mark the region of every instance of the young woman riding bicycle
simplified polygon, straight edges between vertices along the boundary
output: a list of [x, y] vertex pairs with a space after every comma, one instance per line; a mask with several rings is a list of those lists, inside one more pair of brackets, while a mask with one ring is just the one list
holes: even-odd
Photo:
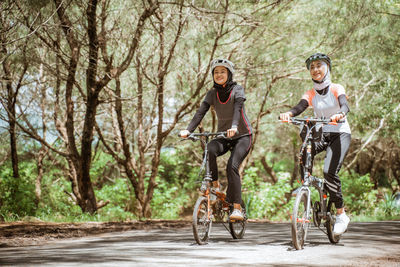
[[216, 59], [211, 62], [211, 71], [214, 83], [213, 88], [209, 90], [200, 107], [195, 114], [187, 129], [180, 132], [180, 136], [186, 137], [195, 130], [211, 106], [213, 106], [216, 112], [218, 120], [218, 132], [227, 131], [227, 135], [228, 139], [215, 139], [210, 142], [208, 146], [209, 160], [210, 167], [212, 174], [212, 184], [215, 189], [219, 191], [217, 157], [222, 155], [231, 150], [231, 154], [226, 168], [227, 172], [228, 185], [227, 192], [227, 202], [233, 203], [234, 209], [230, 215], [230, 219], [235, 220], [243, 220], [244, 218], [241, 209], [241, 181], [239, 173], [239, 169], [240, 165], [247, 155], [251, 146], [252, 129], [244, 108], [245, 96], [243, 87], [233, 81], [234, 69], [233, 63], [226, 59]]
[[[307, 91], [303, 96], [299, 103], [287, 112], [280, 114], [280, 120], [287, 120], [291, 117], [299, 115], [308, 107], [313, 107], [315, 116], [319, 118], [329, 118], [333, 121], [339, 121], [337, 125], [325, 125], [322, 129], [323, 133], [322, 140], [313, 144], [312, 151], [312, 156], [326, 150], [323, 172], [330, 198], [335, 204], [337, 211], [336, 221], [333, 231], [335, 235], [342, 235], [346, 230], [350, 220], [345, 212], [340, 178], [338, 174], [350, 145], [351, 137], [351, 131], [346, 116], [349, 111], [347, 100], [343, 86], [332, 83], [330, 78], [331, 62], [330, 58], [326, 54], [316, 53], [309, 57], [306, 61], [306, 66], [309, 71], [314, 84], [313, 89]], [[302, 162], [305, 162], [304, 153]], [[305, 174], [301, 173], [302, 177]]]

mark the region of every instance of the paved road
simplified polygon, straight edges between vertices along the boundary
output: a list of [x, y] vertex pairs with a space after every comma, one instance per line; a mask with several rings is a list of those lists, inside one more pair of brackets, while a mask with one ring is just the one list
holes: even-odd
[[305, 249], [298, 251], [294, 250], [290, 242], [290, 224], [249, 223], [244, 240], [233, 240], [223, 226], [214, 224], [210, 243], [201, 247], [194, 243], [190, 227], [174, 229], [148, 230], [149, 231], [138, 230], [116, 233], [103, 234], [98, 236], [85, 238], [56, 241], [40, 246], [0, 248], [0, 266], [292, 266], [400, 266], [400, 222], [381, 222], [377, 223], [351, 223], [349, 229], [338, 245], [331, 245], [326, 235], [314, 228], [310, 229], [309, 236]]

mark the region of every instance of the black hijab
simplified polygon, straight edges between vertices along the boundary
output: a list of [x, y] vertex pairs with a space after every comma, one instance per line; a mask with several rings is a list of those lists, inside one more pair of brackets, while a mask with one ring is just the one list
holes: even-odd
[[[223, 85], [217, 84], [214, 80], [214, 78], [213, 77], [214, 85], [213, 87], [217, 90], [219, 98], [221, 102], [226, 102], [228, 99], [233, 88], [237, 83], [232, 80], [232, 74], [228, 68], [228, 77], [227, 82]], [[212, 73], [214, 77], [214, 69], [212, 72]]]

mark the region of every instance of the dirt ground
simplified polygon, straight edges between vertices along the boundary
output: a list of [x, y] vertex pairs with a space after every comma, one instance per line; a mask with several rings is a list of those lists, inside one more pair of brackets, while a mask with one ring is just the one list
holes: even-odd
[[0, 247], [17, 247], [43, 244], [49, 241], [60, 239], [81, 237], [105, 233], [132, 230], [166, 229], [174, 228], [178, 228], [191, 225], [190, 221], [153, 220], [152, 220], [146, 221], [116, 222], [97, 222], [75, 223], [58, 223], [36, 222], [26, 222], [0, 223]]

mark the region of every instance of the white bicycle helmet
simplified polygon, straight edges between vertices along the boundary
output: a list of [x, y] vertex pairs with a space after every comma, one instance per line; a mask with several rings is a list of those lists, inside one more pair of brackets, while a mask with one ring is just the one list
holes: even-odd
[[234, 69], [234, 64], [230, 61], [226, 59], [213, 59], [211, 63], [211, 71], [212, 73], [215, 68], [215, 67], [220, 66], [226, 67], [232, 74], [233, 75], [235, 70]]

